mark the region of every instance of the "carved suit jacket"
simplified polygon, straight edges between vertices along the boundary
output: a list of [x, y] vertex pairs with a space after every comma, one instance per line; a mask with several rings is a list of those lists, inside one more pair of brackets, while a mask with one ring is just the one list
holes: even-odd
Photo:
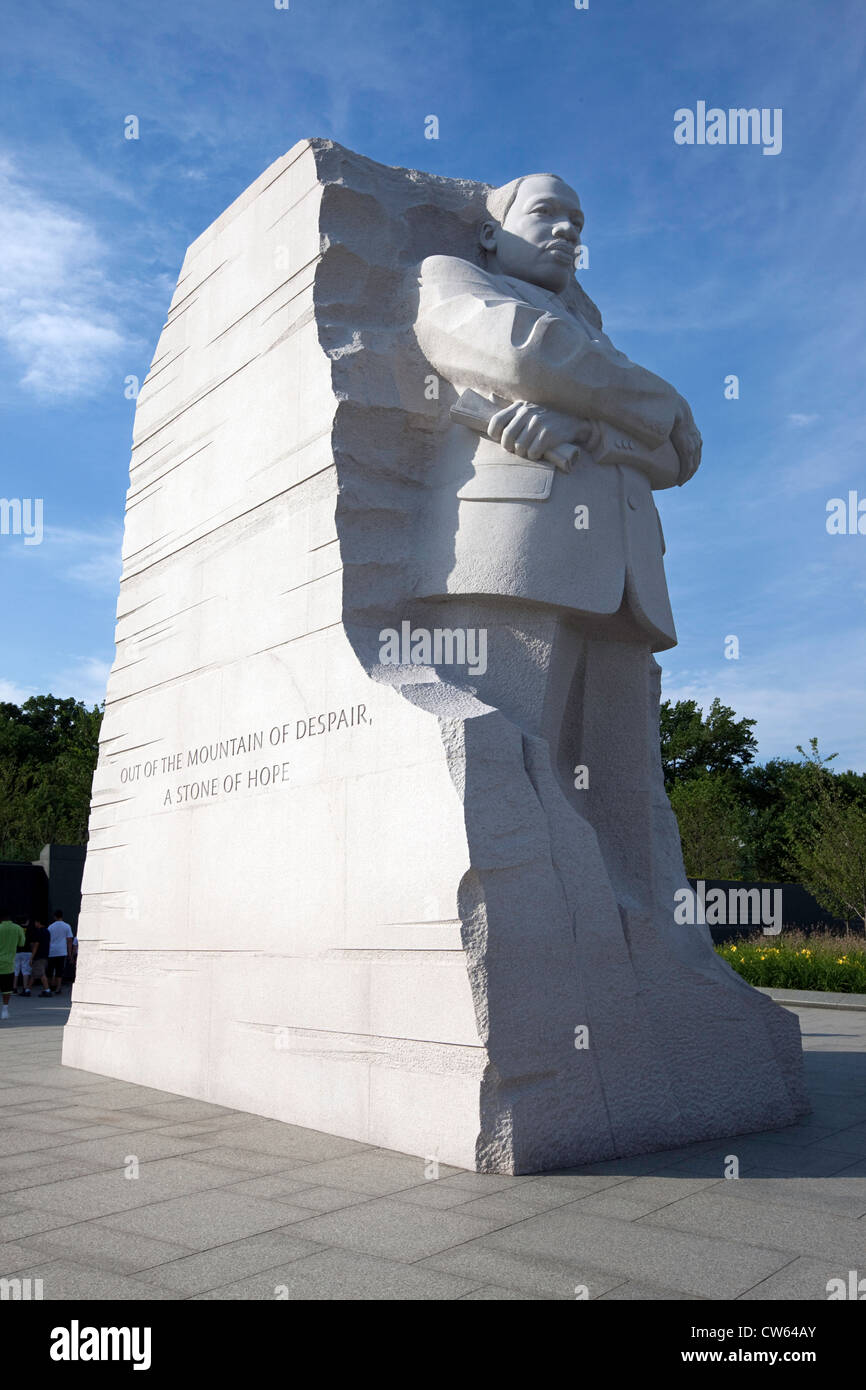
[[[418, 596], [501, 595], [550, 604], [590, 619], [588, 630], [613, 638], [635, 636], [635, 625], [656, 651], [677, 644], [663, 567], [664, 539], [651, 491], [686, 481], [669, 437], [679, 400], [674, 388], [618, 351], [603, 332], [549, 291], [519, 280], [495, 275], [457, 257], [431, 256], [413, 270], [419, 301], [414, 333], [426, 360], [455, 390], [441, 392], [442, 419], [419, 549], [422, 562]], [[448, 411], [457, 394], [470, 386], [489, 399], [526, 400], [602, 424], [603, 445], [592, 454], [585, 451], [570, 473], [521, 460], [490, 439], [450, 420]]]

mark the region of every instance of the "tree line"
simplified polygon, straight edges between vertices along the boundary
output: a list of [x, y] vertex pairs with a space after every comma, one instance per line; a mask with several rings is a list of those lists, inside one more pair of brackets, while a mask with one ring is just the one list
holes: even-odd
[[[740, 718], [717, 698], [705, 715], [694, 700], [664, 701], [659, 720], [665, 785], [678, 821], [687, 875], [694, 878], [802, 883], [831, 915], [866, 924], [866, 774], [832, 769], [836, 754], [823, 756], [814, 737], [807, 748], [797, 747], [798, 758], [776, 758], [758, 765], [754, 719]], [[0, 859], [33, 861], [46, 843], [86, 843], [92, 777], [96, 765], [102, 710], [48, 695], [32, 697], [20, 705], [0, 702]]]
[[97, 758], [102, 712], [98, 707], [90, 708], [73, 698], [61, 699], [49, 695], [30, 697], [20, 706], [10, 702], [0, 702], [0, 860], [35, 861], [46, 843], [83, 844], [87, 839], [91, 785]]
[[814, 737], [806, 749], [797, 744], [798, 758], [776, 758], [756, 764], [755, 719], [739, 718], [716, 698], [705, 716], [695, 701], [662, 702], [660, 728], [665, 785], [678, 821], [686, 869], [689, 877], [801, 883], [830, 915], [866, 925], [866, 774], [832, 769], [837, 754], [822, 755]]

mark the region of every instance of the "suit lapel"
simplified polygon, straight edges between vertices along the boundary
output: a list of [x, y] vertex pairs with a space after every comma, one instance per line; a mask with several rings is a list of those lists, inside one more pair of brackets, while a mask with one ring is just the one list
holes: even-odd
[[569, 310], [558, 295], [532, 283], [509, 277], [501, 277], [515, 295], [545, 312], [579, 326], [590, 338], [594, 336], [589, 326], [579, 315]]

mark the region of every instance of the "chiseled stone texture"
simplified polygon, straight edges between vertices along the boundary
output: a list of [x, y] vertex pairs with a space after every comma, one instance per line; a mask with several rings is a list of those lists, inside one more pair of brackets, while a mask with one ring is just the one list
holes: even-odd
[[[706, 929], [673, 924], [673, 892], [686, 881], [657, 755], [638, 765], [651, 829], [645, 896], [627, 909], [618, 904], [594, 831], [563, 797], [545, 741], [428, 672], [380, 665], [379, 631], [413, 617], [433, 545], [425, 499], [444, 406], [424, 391], [429, 368], [414, 337], [410, 268], [437, 252], [471, 258], [486, 187], [378, 165], [325, 140], [302, 141], [270, 168], [190, 247], [136, 414], [117, 638], [93, 802], [77, 984], [63, 1048], [65, 1064], [465, 1168], [515, 1173], [675, 1147], [692, 1141], [788, 1124], [804, 1111], [798, 1022], [741, 981], [712, 951]], [[643, 726], [633, 736], [639, 760], [658, 744]], [[656, 675], [647, 672], [646, 708], [657, 706]], [[589, 1049], [573, 1046], [578, 1026], [589, 1027]]]

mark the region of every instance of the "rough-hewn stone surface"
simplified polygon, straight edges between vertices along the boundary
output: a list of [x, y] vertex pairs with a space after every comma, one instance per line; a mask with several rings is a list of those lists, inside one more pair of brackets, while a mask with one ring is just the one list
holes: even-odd
[[[518, 1173], [791, 1123], [804, 1110], [798, 1022], [738, 979], [712, 952], [705, 929], [674, 924], [673, 893], [686, 882], [657, 752], [657, 665], [625, 629], [581, 649], [580, 697], [563, 674], [556, 738], [546, 713], [530, 728], [515, 712], [531, 707], [537, 678], [546, 711], [558, 683], [560, 631], [540, 603], [523, 617], [432, 579], [447, 556], [437, 462], [452, 431], [452, 383], [428, 399], [431, 370], [416, 332], [418, 265], [439, 252], [473, 261], [485, 187], [378, 165], [326, 141], [303, 141], [270, 168], [190, 248], [136, 416], [117, 638], [91, 824], [78, 982], [63, 1052], [66, 1064], [466, 1167]], [[490, 635], [489, 668], [476, 681], [429, 666], [383, 665], [380, 632], [406, 621], [449, 627], [482, 619]], [[575, 756], [606, 773], [583, 807], [567, 781]], [[597, 311], [576, 288], [585, 318], [601, 331]]]

